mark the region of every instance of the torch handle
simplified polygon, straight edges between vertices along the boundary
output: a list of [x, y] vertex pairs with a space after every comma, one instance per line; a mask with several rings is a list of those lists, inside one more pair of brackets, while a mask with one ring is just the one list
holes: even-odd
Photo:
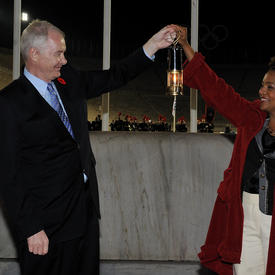
[[172, 112], [173, 116], [173, 131], [175, 134], [176, 130], [176, 95], [174, 95], [173, 110]]

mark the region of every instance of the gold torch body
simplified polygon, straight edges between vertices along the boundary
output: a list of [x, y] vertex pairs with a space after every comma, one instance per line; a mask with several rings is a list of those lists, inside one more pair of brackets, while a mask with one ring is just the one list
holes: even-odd
[[176, 99], [177, 95], [183, 95], [184, 86], [183, 83], [183, 51], [180, 45], [177, 43], [178, 39], [176, 39], [174, 43], [168, 48], [168, 54], [167, 59], [168, 63], [167, 76], [167, 83], [166, 94], [174, 97], [173, 105], [172, 109], [173, 121], [173, 132], [177, 131], [176, 130]]
[[179, 44], [174, 45], [174, 44], [168, 48], [168, 60], [167, 81], [167, 88], [166, 93], [171, 96], [176, 96], [180, 94], [181, 96], [183, 93], [183, 64], [182, 60], [183, 54], [182, 49]]

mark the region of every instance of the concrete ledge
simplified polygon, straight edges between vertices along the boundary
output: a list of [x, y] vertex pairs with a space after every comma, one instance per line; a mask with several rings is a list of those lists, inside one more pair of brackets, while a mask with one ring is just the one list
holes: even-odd
[[17, 261], [14, 259], [0, 259], [0, 275], [20, 275], [19, 265]]
[[135, 261], [103, 261], [101, 264], [101, 275], [212, 275], [217, 274], [212, 272], [201, 267], [198, 262], [165, 262]]
[[[126, 261], [101, 261], [101, 269], [100, 274], [103, 275], [169, 275], [213, 275], [216, 274], [203, 268], [196, 262], [166, 262]], [[20, 275], [18, 263], [14, 260], [0, 260], [0, 275]]]

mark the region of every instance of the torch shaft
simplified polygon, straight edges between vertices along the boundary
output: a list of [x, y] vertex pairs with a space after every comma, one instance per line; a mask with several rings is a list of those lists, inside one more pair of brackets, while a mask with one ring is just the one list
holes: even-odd
[[174, 95], [173, 110], [172, 109], [173, 121], [173, 131], [175, 134], [176, 130], [176, 95]]

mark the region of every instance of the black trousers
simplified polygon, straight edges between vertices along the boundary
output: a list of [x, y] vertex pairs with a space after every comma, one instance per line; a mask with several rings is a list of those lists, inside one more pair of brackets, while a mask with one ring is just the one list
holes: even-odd
[[86, 234], [79, 238], [64, 242], [62, 242], [50, 245], [48, 254], [42, 256], [33, 254], [28, 251], [27, 243], [22, 244], [18, 251], [21, 275], [99, 275], [99, 223], [95, 213], [94, 212], [88, 223]]

